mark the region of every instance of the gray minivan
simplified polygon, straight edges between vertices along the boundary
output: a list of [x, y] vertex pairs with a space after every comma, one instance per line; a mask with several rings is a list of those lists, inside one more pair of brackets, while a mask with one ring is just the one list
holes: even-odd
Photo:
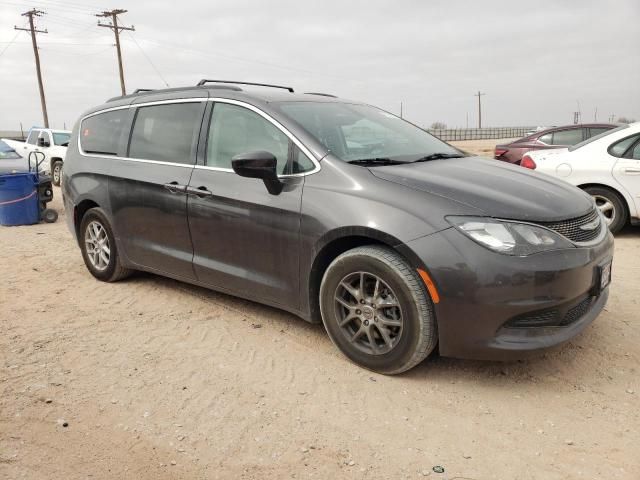
[[85, 113], [74, 127], [63, 174], [62, 189], [70, 229], [77, 239], [88, 270], [99, 280], [115, 282], [137, 269], [152, 272], [285, 309], [311, 322], [322, 322], [332, 340], [349, 359], [369, 369], [386, 374], [405, 372], [427, 357], [438, 343], [441, 355], [471, 358], [511, 358], [559, 344], [578, 334], [602, 311], [608, 296], [614, 242], [590, 195], [559, 180], [505, 163], [471, 157], [395, 115], [369, 105], [324, 94], [297, 94], [287, 87], [204, 80], [194, 87], [142, 92], [114, 99]]

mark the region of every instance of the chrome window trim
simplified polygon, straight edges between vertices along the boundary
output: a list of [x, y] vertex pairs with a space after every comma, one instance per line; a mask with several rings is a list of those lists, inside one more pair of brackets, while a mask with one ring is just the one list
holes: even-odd
[[148, 106], [179, 103], [208, 102], [225, 103], [240, 106], [248, 109], [256, 113], [272, 124], [294, 143], [314, 165], [313, 169], [305, 172], [293, 174], [278, 175], [278, 178], [298, 177], [310, 175], [318, 172], [321, 168], [320, 163], [306, 146], [301, 142], [278, 121], [257, 107], [248, 103], [237, 100], [218, 97], [195, 97], [191, 98], [172, 99], [124, 105], [105, 109], [90, 113], [81, 118], [77, 140], [77, 145], [80, 155], [87, 157], [99, 158], [103, 157], [136, 162], [158, 164], [224, 172], [233, 172], [232, 168], [211, 167], [206, 165], [188, 164], [172, 162], [107, 155], [89, 154], [84, 152], [81, 145], [82, 121], [93, 116], [113, 111]]

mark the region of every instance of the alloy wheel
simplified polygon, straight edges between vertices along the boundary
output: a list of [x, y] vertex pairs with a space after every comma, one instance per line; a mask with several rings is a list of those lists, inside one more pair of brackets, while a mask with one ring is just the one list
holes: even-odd
[[611, 200], [604, 196], [600, 195], [592, 195], [597, 207], [601, 212], [604, 215], [607, 225], [611, 225], [615, 221], [616, 217], [616, 210], [615, 206]]
[[398, 298], [389, 285], [376, 275], [366, 272], [354, 272], [343, 278], [336, 289], [334, 296], [338, 324], [343, 334], [349, 342], [361, 351], [373, 355], [379, 355], [388, 353], [397, 345], [403, 330], [403, 318], [402, 311]]
[[89, 223], [85, 231], [85, 243], [87, 256], [91, 264], [97, 271], [105, 271], [109, 265], [110, 259], [110, 246], [107, 232], [103, 225], [94, 220]]
[[61, 171], [61, 167], [60, 163], [56, 163], [53, 170], [52, 174], [53, 178], [53, 182], [58, 185], [60, 182]]

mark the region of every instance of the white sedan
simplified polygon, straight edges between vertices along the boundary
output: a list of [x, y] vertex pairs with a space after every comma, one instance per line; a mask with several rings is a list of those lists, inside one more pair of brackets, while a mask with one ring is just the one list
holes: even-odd
[[640, 224], [640, 122], [622, 126], [591, 138], [583, 142], [568, 148], [527, 152], [522, 159], [521, 166], [560, 178], [588, 192], [594, 199], [598, 207], [604, 215], [611, 231], [615, 233], [628, 223]]

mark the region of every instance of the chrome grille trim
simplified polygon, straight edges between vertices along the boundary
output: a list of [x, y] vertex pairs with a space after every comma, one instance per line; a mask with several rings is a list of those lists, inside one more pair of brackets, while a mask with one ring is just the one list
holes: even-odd
[[[556, 222], [537, 222], [538, 225], [552, 230], [574, 242], [579, 243], [589, 242], [597, 238], [600, 234], [603, 228], [603, 223], [600, 219], [599, 211], [594, 208], [591, 212], [583, 216], [567, 220]], [[597, 226], [591, 230], [580, 228], [587, 226], [597, 221]]]

